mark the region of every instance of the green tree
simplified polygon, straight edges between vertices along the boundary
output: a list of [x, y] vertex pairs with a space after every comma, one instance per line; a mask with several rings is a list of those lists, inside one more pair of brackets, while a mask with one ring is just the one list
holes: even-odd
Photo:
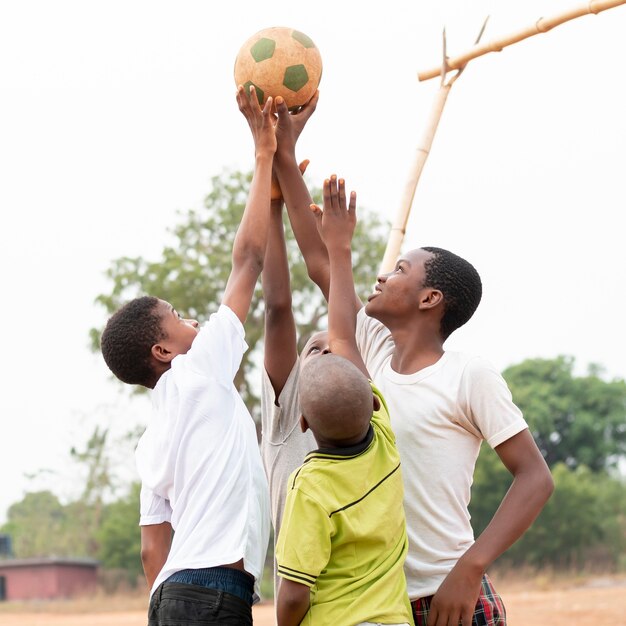
[[[11, 535], [13, 542], [13, 550], [17, 558], [56, 556], [100, 558], [100, 530], [108, 511], [109, 503], [114, 502], [113, 497], [121, 478], [116, 473], [114, 456], [127, 448], [129, 443], [137, 440], [137, 432], [132, 432], [110, 441], [108, 430], [96, 426], [82, 448], [73, 447], [69, 454], [77, 466], [75, 474], [83, 488], [76, 498], [64, 505], [52, 491], [28, 492], [21, 501], [12, 505], [7, 514], [7, 522], [0, 531]], [[138, 504], [133, 522], [128, 524], [127, 531], [131, 536], [137, 524]]]
[[98, 557], [104, 568], [124, 571], [128, 582], [134, 584], [142, 573], [142, 566], [140, 557], [141, 543], [140, 528], [138, 524], [140, 483], [134, 482], [125, 496], [105, 506], [101, 526], [97, 529], [96, 536], [99, 546]]
[[41, 557], [54, 555], [59, 556], [67, 556], [64, 538], [67, 525], [66, 511], [55, 494], [49, 491], [40, 491], [26, 494], [22, 500], [10, 506], [7, 513], [7, 521], [2, 527], [1, 532], [9, 534], [12, 539], [13, 552], [17, 558]]
[[[179, 311], [202, 322], [215, 310], [223, 292], [231, 267], [231, 253], [233, 240], [245, 206], [252, 173], [226, 172], [212, 179], [210, 192], [205, 200], [203, 210], [189, 210], [172, 232], [174, 240], [172, 245], [165, 247], [159, 260], [151, 261], [138, 257], [125, 257], [114, 260], [106, 273], [112, 284], [112, 292], [98, 296], [97, 301], [110, 314], [131, 298], [144, 294], [156, 295], [173, 303]], [[326, 314], [326, 305], [317, 288], [308, 278], [305, 266], [295, 241], [287, 224], [287, 242], [293, 294], [293, 306], [301, 337], [305, 337], [319, 328]], [[369, 293], [374, 282], [386, 240], [386, 230], [378, 218], [362, 209], [353, 244], [356, 286], [359, 293]], [[263, 300], [259, 282], [246, 323], [246, 340], [250, 348], [235, 379], [235, 384], [254, 416], [258, 417], [258, 404], [254, 392], [253, 375], [263, 334]], [[94, 350], [99, 348], [100, 329], [92, 329], [91, 334]], [[320, 190], [314, 190], [313, 197], [320, 198]]]
[[[617, 470], [617, 463], [626, 450], [626, 386], [623, 380], [605, 381], [601, 378], [602, 370], [596, 366], [591, 367], [586, 376], [578, 377], [573, 376], [574, 359], [566, 357], [560, 357], [551, 360], [531, 359], [507, 368], [504, 373], [515, 401], [523, 412], [533, 434], [552, 471], [555, 482], [555, 492], [533, 525], [518, 542], [499, 560], [504, 563], [575, 568], [588, 567], [594, 564], [606, 569], [618, 567], [626, 546], [626, 484]], [[473, 527], [477, 536], [487, 526], [513, 479], [492, 449], [483, 445], [476, 464], [470, 509]]]
[[104, 505], [105, 501], [112, 496], [114, 489], [114, 479], [112, 469], [112, 464], [107, 443], [109, 431], [96, 426], [82, 450], [72, 447], [70, 451], [71, 457], [85, 474], [85, 480], [82, 492], [78, 499], [67, 505], [68, 519], [72, 521], [72, 532], [75, 555], [79, 553], [96, 559], [99, 551], [99, 545], [97, 539], [97, 530], [102, 522]]
[[[515, 565], [524, 564], [539, 567], [549, 565], [558, 569], [595, 569], [605, 571], [620, 568], [626, 544], [626, 485], [623, 479], [611, 477], [605, 472], [593, 472], [583, 466], [572, 469], [561, 463], [557, 463], [552, 470], [555, 486], [555, 492], [535, 522], [522, 538], [501, 557], [500, 563]], [[512, 480], [493, 451], [487, 448], [480, 455], [470, 508], [473, 526], [477, 535], [482, 531], [491, 518]]]
[[536, 565], [550, 564], [559, 568], [572, 568], [581, 569], [595, 566], [604, 569], [618, 565], [619, 557], [626, 545], [624, 538], [624, 523], [626, 512], [625, 486], [623, 481], [612, 478], [605, 473], [594, 473], [582, 465], [572, 470], [563, 463], [559, 463], [552, 469], [556, 490], [537, 520], [520, 543], [512, 549], [510, 557], [517, 562], [529, 562]]
[[583, 465], [595, 472], [614, 467], [626, 453], [626, 382], [622, 380], [605, 381], [600, 376], [601, 370], [593, 365], [586, 376], [574, 377], [573, 370], [575, 362], [572, 357], [561, 356], [555, 359], [530, 359], [506, 369], [503, 374], [511, 390], [514, 400], [524, 414], [536, 441], [550, 468], [561, 462], [572, 469]]

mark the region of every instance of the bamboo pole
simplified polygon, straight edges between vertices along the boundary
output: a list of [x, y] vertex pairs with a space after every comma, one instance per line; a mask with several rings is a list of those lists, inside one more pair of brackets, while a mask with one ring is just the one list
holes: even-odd
[[[588, 14], [596, 14], [615, 7], [626, 4], [626, 0], [592, 0], [583, 5], [547, 18], [539, 18], [534, 24], [508, 35], [487, 43], [477, 44], [465, 53], [447, 61], [448, 70], [463, 68], [471, 60], [491, 52], [499, 52], [504, 48], [535, 35], [544, 33], [564, 23]], [[441, 75], [443, 71], [441, 67], [434, 67], [428, 70], [418, 73], [418, 78], [421, 82]]]
[[452, 83], [449, 82], [441, 85], [435, 97], [428, 119], [428, 123], [417, 148], [413, 165], [410, 171], [402, 196], [399, 210], [392, 225], [380, 269], [380, 273], [388, 273], [394, 268], [404, 237], [408, 220], [416, 189], [423, 168], [431, 148], [435, 133], [445, 105]]
[[[393, 269], [402, 244], [417, 185], [427, 158], [449, 93], [452, 86], [462, 73], [466, 66], [460, 67], [456, 73], [446, 82], [446, 76], [448, 71], [446, 34], [444, 28], [443, 35], [443, 57], [441, 73], [441, 84], [433, 102], [426, 127], [417, 148], [413, 165], [410, 171], [396, 217], [391, 228], [382, 262], [378, 273], [388, 273]], [[488, 18], [484, 21], [475, 43], [479, 42], [485, 30]]]

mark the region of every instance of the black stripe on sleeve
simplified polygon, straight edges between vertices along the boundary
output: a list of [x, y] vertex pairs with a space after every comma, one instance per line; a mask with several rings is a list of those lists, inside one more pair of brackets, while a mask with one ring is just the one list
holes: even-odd
[[315, 584], [316, 576], [311, 575], [307, 573], [303, 572], [284, 566], [278, 565], [277, 573], [282, 576], [294, 580], [299, 580], [303, 581], [308, 586]]

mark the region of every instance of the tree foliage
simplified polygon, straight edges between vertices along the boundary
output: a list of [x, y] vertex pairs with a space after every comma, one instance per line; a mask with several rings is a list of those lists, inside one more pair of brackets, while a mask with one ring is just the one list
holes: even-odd
[[14, 553], [19, 558], [53, 556], [98, 558], [100, 547], [97, 534], [103, 520], [107, 501], [111, 501], [115, 488], [115, 473], [111, 458], [111, 443], [108, 439], [108, 430], [96, 426], [82, 449], [71, 447], [70, 456], [76, 467], [75, 476], [84, 481], [82, 490], [76, 499], [64, 504], [50, 491], [28, 492], [22, 500], [8, 508], [7, 521], [2, 530], [12, 536]]
[[[624, 554], [626, 547], [626, 483], [623, 478], [613, 477], [605, 472], [593, 472], [583, 465], [573, 469], [560, 462], [551, 468], [556, 490], [537, 519], [525, 535], [500, 558], [500, 563], [518, 566], [522, 564], [537, 567], [549, 566], [558, 569], [580, 569], [605, 571], [616, 570], [625, 565]], [[478, 536], [491, 520], [512, 479], [493, 450], [485, 446], [481, 451], [477, 465], [470, 509], [474, 531]]]
[[[562, 356], [555, 359], [529, 359], [506, 369], [503, 374], [512, 391], [513, 398], [523, 412], [538, 446], [552, 471], [555, 484], [555, 492], [533, 525], [521, 539], [501, 557], [501, 562], [517, 565], [522, 563], [539, 567], [547, 565], [558, 568], [579, 568], [595, 566], [606, 569], [623, 567], [622, 559], [626, 545], [626, 482], [616, 469], [626, 450], [626, 383], [622, 380], [606, 381], [601, 378], [602, 369], [592, 366], [587, 375], [579, 377], [574, 375], [574, 359]], [[476, 466], [470, 511], [474, 529], [477, 536], [487, 526], [513, 479], [492, 449], [483, 445]]]
[[102, 522], [96, 533], [97, 542], [99, 546], [98, 556], [104, 567], [124, 572], [127, 582], [134, 584], [143, 572], [140, 556], [141, 546], [140, 528], [138, 524], [140, 483], [134, 482], [130, 486], [127, 494], [104, 507]]
[[23, 558], [51, 556], [67, 556], [69, 547], [66, 541], [68, 520], [63, 506], [55, 494], [49, 491], [28, 492], [21, 501], [10, 506], [7, 513], [7, 521], [2, 527], [1, 532], [11, 535], [13, 552], [17, 558]]
[[[106, 273], [112, 284], [111, 292], [98, 296], [97, 301], [110, 314], [131, 298], [145, 294], [155, 295], [172, 303], [180, 312], [201, 322], [205, 320], [217, 309], [231, 268], [231, 254], [234, 237], [245, 206], [252, 173], [226, 172], [211, 180], [211, 189], [201, 210], [189, 210], [172, 232], [174, 243], [164, 248], [160, 258], [152, 261], [139, 257], [125, 257], [114, 260]], [[293, 307], [301, 338], [318, 329], [326, 314], [326, 305], [316, 286], [309, 280], [303, 260], [287, 223], [287, 241], [293, 298]], [[373, 285], [386, 240], [384, 225], [373, 215], [361, 209], [359, 223], [353, 240], [355, 277], [358, 293], [368, 293]], [[235, 384], [253, 414], [258, 417], [258, 403], [254, 391], [253, 377], [263, 334], [263, 301], [259, 283], [253, 298], [246, 324], [246, 340], [250, 348], [235, 379]], [[99, 347], [100, 329], [91, 329], [93, 348]], [[319, 199], [320, 190], [314, 190], [313, 195]]]
[[506, 369], [503, 374], [512, 392], [514, 400], [525, 415], [537, 444], [550, 468], [560, 462], [573, 469], [583, 465], [595, 472], [614, 467], [626, 453], [626, 382], [622, 380], [606, 382], [599, 376], [600, 370], [594, 366], [586, 376], [576, 377], [573, 372], [575, 361], [570, 357], [561, 356], [555, 359], [530, 359]]

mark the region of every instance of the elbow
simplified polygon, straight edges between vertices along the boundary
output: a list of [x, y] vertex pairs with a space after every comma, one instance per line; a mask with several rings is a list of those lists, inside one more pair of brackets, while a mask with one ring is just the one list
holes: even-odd
[[290, 294], [285, 294], [284, 296], [276, 298], [272, 296], [272, 302], [265, 301], [265, 314], [268, 322], [279, 322], [292, 315], [292, 299]]
[[147, 571], [148, 566], [149, 567], [153, 557], [153, 554], [150, 548], [141, 548], [141, 564], [143, 567], [144, 571]]
[[302, 605], [302, 601], [298, 598], [293, 596], [285, 597], [284, 596], [281, 600], [282, 605], [285, 610], [290, 613], [296, 612], [300, 610]]
[[140, 553], [141, 562], [145, 572], [147, 571], [160, 561], [164, 562], [167, 555], [166, 547], [154, 541], [142, 541]]
[[[294, 583], [283, 578], [280, 583], [277, 600], [278, 624], [290, 623], [299, 624], [310, 607], [310, 589], [306, 586], [299, 583]], [[289, 619], [283, 619], [289, 616]]]
[[233, 252], [232, 257], [232, 263], [233, 267], [244, 267], [248, 268], [259, 276], [262, 271], [264, 264], [265, 249], [258, 246], [247, 246]]
[[325, 285], [329, 284], [330, 271], [328, 262], [306, 262], [305, 258], [307, 273], [310, 280], [321, 288]]
[[321, 281], [325, 279], [325, 274], [320, 268], [316, 267], [312, 267], [307, 265], [307, 274], [309, 279], [316, 284], [319, 285]]
[[554, 492], [555, 487], [552, 475], [548, 467], [544, 464], [540, 471], [536, 471], [532, 476], [533, 493], [534, 492], [537, 504], [541, 508], [543, 508]]
[[547, 502], [554, 492], [555, 488], [554, 480], [551, 473], [548, 468], [542, 480], [542, 485], [543, 491], [545, 495], [545, 501]]
[[141, 562], [145, 570], [145, 568], [154, 560], [155, 554], [154, 549], [148, 546], [142, 546], [140, 553]]

